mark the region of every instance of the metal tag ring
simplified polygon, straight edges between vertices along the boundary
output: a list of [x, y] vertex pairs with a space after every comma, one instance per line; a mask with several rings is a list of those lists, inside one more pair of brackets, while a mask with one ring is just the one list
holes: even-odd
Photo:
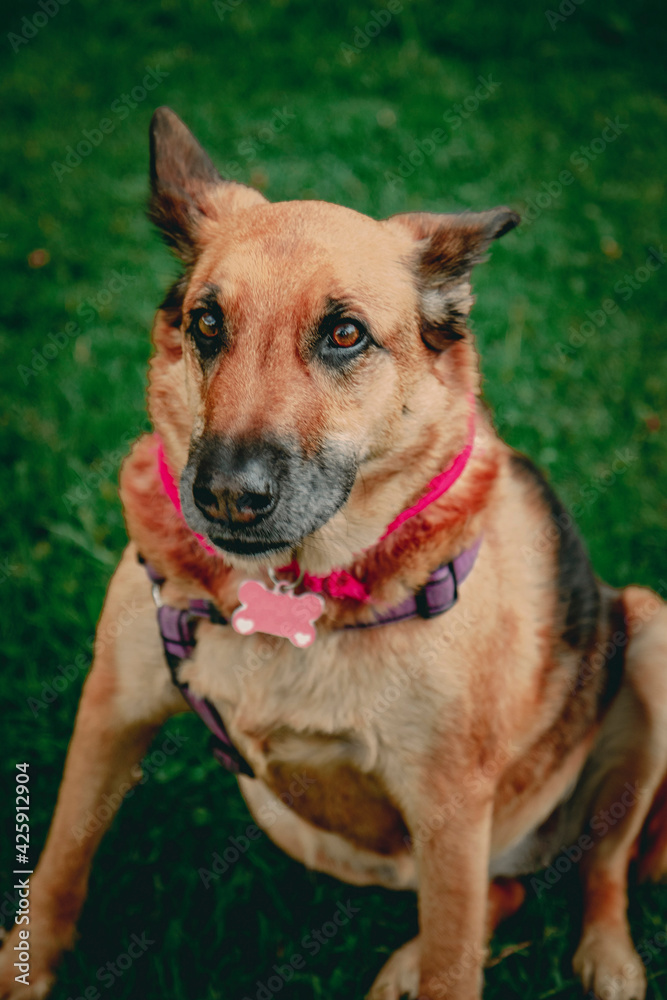
[[295, 590], [304, 579], [305, 571], [301, 569], [298, 577], [294, 582], [279, 579], [275, 574], [274, 568], [268, 568], [268, 574], [270, 579], [276, 590], [280, 592], [291, 591]]

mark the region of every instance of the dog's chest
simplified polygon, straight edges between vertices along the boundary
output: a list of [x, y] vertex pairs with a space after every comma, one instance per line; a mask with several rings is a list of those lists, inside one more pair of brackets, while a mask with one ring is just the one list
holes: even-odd
[[[321, 632], [310, 649], [296, 649], [288, 640], [262, 634], [239, 636], [232, 629], [202, 622], [193, 658], [183, 662], [179, 676], [200, 696], [208, 698], [220, 711], [232, 737], [249, 748], [252, 756], [270, 760], [278, 757], [296, 759], [301, 745], [304, 760], [311, 760], [315, 743], [329, 755], [352, 757], [361, 765], [366, 767], [375, 751], [374, 744], [385, 713], [376, 709], [387, 688], [391, 688], [385, 707], [393, 714], [391, 697], [398, 674], [407, 675], [408, 650], [392, 648], [392, 643], [367, 642], [364, 633]], [[405, 704], [417, 694], [414, 676], [400, 685]]]
[[197, 695], [210, 699], [220, 712], [233, 742], [274, 794], [318, 827], [349, 835], [361, 846], [389, 855], [404, 846], [405, 827], [398, 804], [404, 782], [404, 753], [406, 748], [414, 756], [427, 752], [429, 737], [437, 712], [432, 692], [427, 692], [415, 644], [403, 628], [374, 630], [373, 637], [364, 632], [321, 632], [312, 648], [296, 650], [288, 641], [262, 635], [238, 636], [230, 629], [205, 624], [201, 629], [194, 657], [182, 665], [180, 677]]

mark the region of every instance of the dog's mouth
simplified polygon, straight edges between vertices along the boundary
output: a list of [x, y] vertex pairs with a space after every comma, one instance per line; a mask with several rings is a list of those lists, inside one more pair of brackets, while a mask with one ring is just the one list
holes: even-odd
[[270, 542], [266, 541], [247, 541], [222, 537], [213, 533], [209, 532], [208, 537], [212, 544], [224, 552], [235, 555], [251, 557], [258, 557], [272, 555], [280, 551], [291, 552], [295, 547], [295, 543], [287, 541]]

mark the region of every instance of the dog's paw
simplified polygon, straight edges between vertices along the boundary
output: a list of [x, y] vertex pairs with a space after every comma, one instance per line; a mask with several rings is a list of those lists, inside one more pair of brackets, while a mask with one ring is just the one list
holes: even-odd
[[36, 971], [32, 964], [26, 979], [16, 980], [20, 975], [19, 970], [13, 965], [13, 957], [7, 953], [0, 952], [0, 1000], [44, 1000], [51, 991], [55, 980], [55, 976], [52, 970]]
[[52, 942], [48, 948], [40, 948], [37, 943], [42, 935], [31, 929], [27, 953], [29, 957], [26, 964], [30, 967], [23, 977], [24, 969], [16, 966], [19, 961], [20, 953], [16, 951], [16, 946], [23, 943], [19, 938], [17, 926], [4, 937], [0, 951], [0, 1000], [44, 1000], [52, 990], [55, 979], [55, 969], [59, 963], [62, 951], [52, 938], [41, 938]]
[[593, 926], [586, 929], [573, 960], [574, 971], [580, 977], [585, 991], [592, 991], [599, 1000], [644, 1000], [647, 987], [645, 968], [633, 945], [626, 928], [620, 927], [616, 929], [602, 926]]
[[395, 952], [384, 966], [372, 986], [366, 1000], [400, 1000], [404, 997], [414, 1000], [418, 997], [419, 989], [419, 975], [420, 953], [419, 938], [415, 938]]

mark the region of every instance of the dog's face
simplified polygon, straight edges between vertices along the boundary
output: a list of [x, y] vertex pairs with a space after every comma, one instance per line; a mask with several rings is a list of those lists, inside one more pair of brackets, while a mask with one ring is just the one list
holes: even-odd
[[236, 562], [253, 559], [280, 565], [309, 540], [313, 554], [330, 542], [353, 551], [374, 541], [383, 526], [430, 478], [414, 483], [414, 469], [427, 453], [444, 466], [466, 435], [468, 395], [476, 386], [476, 365], [465, 323], [471, 304], [469, 273], [492, 239], [514, 227], [519, 219], [507, 209], [465, 216], [406, 215], [379, 222], [342, 207], [319, 202], [268, 203], [259, 192], [220, 178], [211, 161], [173, 112], [159, 108], [152, 123], [151, 216], [186, 265], [185, 274], [173, 289], [157, 328], [158, 359], [153, 371], [153, 397], [165, 396], [167, 379], [177, 400], [157, 408], [172, 426], [157, 425], [165, 438], [188, 448], [180, 479], [181, 503], [188, 523]]

